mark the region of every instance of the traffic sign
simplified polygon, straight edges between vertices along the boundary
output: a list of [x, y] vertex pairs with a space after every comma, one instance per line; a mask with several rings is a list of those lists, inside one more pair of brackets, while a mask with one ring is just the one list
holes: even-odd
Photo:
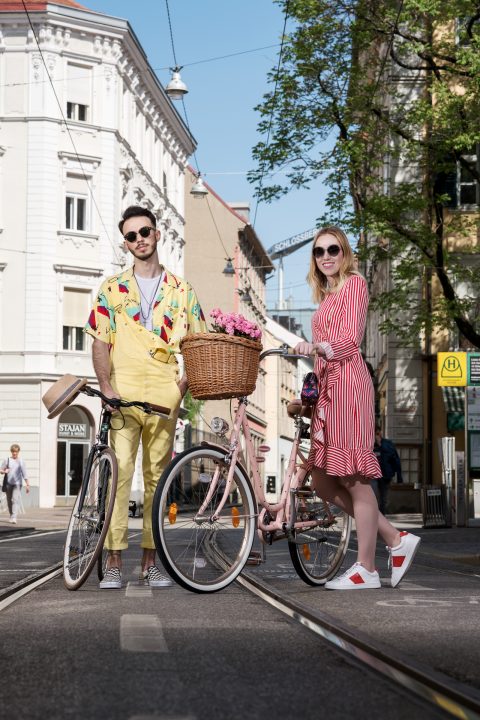
[[467, 353], [463, 352], [439, 352], [437, 355], [438, 386], [467, 386]]
[[468, 353], [468, 386], [475, 386], [480, 385], [480, 353]]

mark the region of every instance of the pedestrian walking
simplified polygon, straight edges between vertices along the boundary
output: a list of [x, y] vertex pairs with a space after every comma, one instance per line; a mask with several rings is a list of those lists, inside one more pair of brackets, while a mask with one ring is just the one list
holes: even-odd
[[13, 444], [10, 448], [10, 457], [3, 461], [0, 467], [0, 471], [3, 475], [2, 489], [6, 494], [9, 514], [10, 514], [9, 522], [12, 524], [17, 524], [17, 517], [21, 504], [21, 491], [24, 481], [27, 495], [30, 490], [29, 479], [28, 481], [26, 467], [24, 461], [19, 457], [20, 447], [18, 444]]
[[85, 329], [93, 338], [92, 359], [101, 392], [108, 397], [145, 401], [171, 408], [170, 418], [166, 420], [154, 415], [147, 415], [137, 408], [127, 408], [115, 413], [119, 421], [113, 421], [110, 439], [119, 467], [117, 494], [105, 545], [108, 550], [107, 569], [99, 588], [106, 589], [121, 588], [121, 552], [128, 547], [127, 535], [130, 491], [140, 439], [143, 450], [144, 511], [143, 516], [141, 578], [152, 587], [170, 586], [171, 582], [156, 565], [151, 517], [153, 496], [160, 476], [171, 458], [179, 406], [187, 388], [186, 376], [180, 377], [176, 356], [181, 338], [186, 334], [207, 331], [204, 317], [193, 288], [184, 280], [160, 265], [157, 248], [161, 235], [156, 226], [156, 218], [149, 209], [131, 205], [124, 212], [118, 227], [124, 239], [126, 249], [134, 257], [131, 268], [105, 281], [102, 285]]
[[383, 437], [380, 429], [377, 429], [375, 434], [374, 453], [379, 463], [381, 476], [372, 481], [372, 486], [376, 495], [380, 512], [385, 515], [387, 508], [387, 503], [390, 484], [396, 474], [398, 484], [403, 482], [400, 457], [394, 444], [391, 440]]
[[315, 406], [311, 427], [311, 448], [308, 461], [315, 489], [322, 498], [339, 506], [355, 519], [358, 547], [357, 562], [344, 573], [324, 585], [329, 590], [372, 589], [381, 587], [378, 573], [375, 568], [375, 556], [377, 533], [383, 538], [389, 551], [392, 570], [391, 584], [395, 587], [409, 568], [421, 539], [408, 532], [399, 532], [379, 511], [370, 480], [380, 477], [380, 467], [373, 451], [375, 426], [374, 421], [374, 394], [371, 376], [362, 357], [360, 347], [364, 335], [368, 306], [367, 281], [356, 271], [353, 253], [345, 234], [339, 227], [327, 227], [318, 231], [313, 242], [308, 279], [319, 307], [312, 319], [313, 343], [301, 342], [295, 347], [296, 353], [317, 355], [314, 368], [319, 381], [319, 398]]

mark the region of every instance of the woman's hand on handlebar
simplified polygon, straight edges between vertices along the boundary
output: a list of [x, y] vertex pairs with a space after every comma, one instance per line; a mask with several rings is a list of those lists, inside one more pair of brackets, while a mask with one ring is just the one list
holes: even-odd
[[305, 341], [302, 341], [295, 346], [294, 350], [296, 354], [303, 355], [324, 355], [323, 351], [319, 345], [314, 343], [310, 343]]

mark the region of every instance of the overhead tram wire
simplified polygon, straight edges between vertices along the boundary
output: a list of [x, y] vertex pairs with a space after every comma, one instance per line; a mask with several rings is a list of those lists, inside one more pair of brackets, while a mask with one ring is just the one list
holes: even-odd
[[[195, 65], [208, 63], [230, 58], [251, 53], [258, 52], [265, 49], [269, 49], [279, 47], [280, 43], [276, 43], [276, 44], [260, 47], [228, 54], [191, 62], [189, 63], [184, 63], [182, 67], [190, 67]], [[17, 87], [48, 82], [48, 80], [30, 80], [23, 82], [18, 82], [0, 83], [0, 88], [5, 87]], [[155, 72], [163, 70], [170, 70], [169, 66], [164, 66], [151, 69]], [[88, 77], [88, 75], [83, 76], [79, 74], [73, 80], [81, 80]], [[59, 78], [54, 82], [64, 82], [67, 78]], [[138, 75], [148, 74], [148, 70], [144, 72], [139, 72]], [[242, 174], [247, 174], [247, 170]]]
[[[289, 15], [289, 4], [290, 0], [287, 0], [285, 8], [284, 21], [277, 68], [274, 91], [267, 134], [266, 149], [268, 149], [270, 139], [270, 135], [273, 122], [273, 115], [275, 108], [280, 70], [285, 39], [286, 26]], [[265, 176], [265, 160], [262, 164], [261, 174], [259, 182], [259, 190], [261, 190], [264, 176]], [[253, 226], [255, 226], [258, 209], [259, 201], [257, 196], [253, 221]]]
[[114, 252], [114, 255], [117, 261], [114, 264], [122, 266], [121, 258], [110, 236], [93, 193], [90, 183], [84, 168], [71, 133], [53, 82], [51, 77], [36, 33], [29, 13], [24, 0], [22, 0], [22, 4], [38, 49], [46, 73], [49, 80], [66, 129], [76, 157], [82, 172], [92, 200], [102, 225], [107, 238]]
[[[172, 51], [175, 67], [179, 67], [178, 64], [175, 49], [172, 26], [168, 0], [165, 0], [170, 36]], [[221, 245], [225, 254], [225, 259], [231, 259], [227, 250], [226, 249], [212, 211], [207, 195], [205, 199]], [[190, 135], [192, 134], [190, 128], [184, 97], [181, 98], [185, 118], [185, 122]], [[199, 176], [201, 176], [200, 169], [197, 158], [196, 152], [194, 149], [193, 154], [195, 162], [195, 166]]]

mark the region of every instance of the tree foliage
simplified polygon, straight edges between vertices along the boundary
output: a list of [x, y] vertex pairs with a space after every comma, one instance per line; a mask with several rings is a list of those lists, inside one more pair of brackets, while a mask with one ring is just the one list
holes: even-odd
[[[462, 212], [452, 208], [456, 203], [457, 178], [480, 184], [479, 163], [472, 161], [472, 150], [480, 141], [480, 3], [468, 0], [277, 0], [289, 17], [280, 66], [269, 74], [272, 88], [259, 107], [261, 140], [253, 150], [258, 167], [249, 176], [261, 201], [273, 201], [293, 188], [306, 187], [321, 174], [328, 189], [325, 211], [318, 221], [322, 224], [337, 223], [359, 238], [360, 255], [371, 270], [388, 257], [393, 286], [373, 297], [373, 304], [384, 313], [383, 331], [393, 331], [407, 343], [433, 327], [456, 328], [472, 344], [480, 348], [480, 335], [476, 327], [480, 278], [476, 256], [479, 233], [478, 212]], [[433, 294], [424, 290], [433, 278]]]

